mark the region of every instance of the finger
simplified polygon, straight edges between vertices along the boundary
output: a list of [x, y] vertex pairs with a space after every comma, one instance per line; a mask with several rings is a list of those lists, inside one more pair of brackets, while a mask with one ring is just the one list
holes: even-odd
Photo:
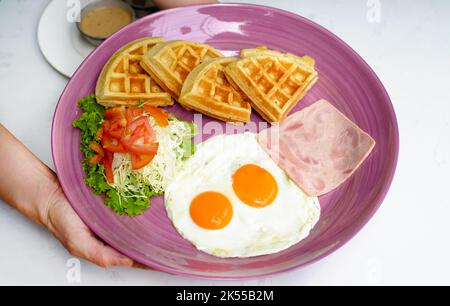
[[49, 211], [49, 221], [50, 227], [55, 235], [69, 251], [73, 255], [90, 261], [102, 267], [121, 266], [132, 267], [133, 261], [105, 244], [94, 236], [92, 232], [86, 226], [75, 212], [67, 201], [59, 201], [52, 205]]
[[133, 268], [145, 270], [153, 270], [153, 269], [143, 264], [136, 262], [134, 262], [132, 266]]
[[134, 267], [133, 266], [135, 262], [127, 256], [123, 255], [111, 247], [105, 244], [103, 252], [105, 252], [105, 256], [110, 259], [111, 266]]
[[95, 237], [88, 229], [81, 231], [73, 232], [69, 239], [70, 243], [69, 249], [73, 251], [74, 255], [88, 260], [101, 267], [108, 267], [117, 266], [132, 267], [133, 264], [133, 260], [121, 254], [109, 246], [106, 245]]

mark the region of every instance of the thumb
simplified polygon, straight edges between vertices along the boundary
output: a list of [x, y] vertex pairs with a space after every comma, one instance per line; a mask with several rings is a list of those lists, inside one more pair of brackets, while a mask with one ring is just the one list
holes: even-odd
[[98, 239], [93, 234], [74, 211], [68, 202], [63, 200], [53, 202], [49, 209], [47, 226], [62, 243], [72, 255], [88, 260], [101, 267], [122, 266], [130, 267], [134, 264], [131, 259], [121, 254]]

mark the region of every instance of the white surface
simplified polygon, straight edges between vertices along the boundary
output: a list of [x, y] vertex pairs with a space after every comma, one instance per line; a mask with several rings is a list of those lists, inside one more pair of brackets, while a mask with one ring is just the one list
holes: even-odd
[[[226, 284], [268, 285], [359, 284], [450, 284], [450, 247], [448, 235], [450, 231], [450, 201], [447, 194], [450, 184], [450, 98], [449, 83], [450, 59], [450, 1], [372, 0], [274, 1], [266, 0], [253, 2], [274, 5], [298, 13], [323, 25], [348, 42], [375, 70], [387, 88], [397, 112], [400, 127], [401, 143], [400, 159], [394, 183], [382, 207], [366, 227], [347, 245], [322, 261], [304, 269], [257, 281], [226, 282]], [[2, 95], [0, 106], [0, 121], [16, 135], [42, 159], [51, 166], [50, 135], [51, 118], [58, 98], [67, 80], [49, 66], [39, 51], [36, 36], [36, 29], [40, 15], [48, 2], [44, 0], [5, 0], [0, 2], [0, 89]], [[71, 257], [47, 231], [36, 226], [5, 205], [0, 205], [0, 284], [68, 284], [66, 263]], [[186, 279], [157, 272], [126, 269], [101, 269], [82, 261], [81, 270], [81, 284], [205, 285], [222, 283], [218, 282]], [[380, 23], [369, 23], [367, 3], [382, 3]]]
[[[75, 17], [68, 12], [73, 6], [67, 6], [67, 1], [57, 0], [52, 0], [49, 4], [42, 15], [39, 22], [37, 39], [41, 50], [48, 63], [52, 65], [59, 72], [67, 77], [71, 77], [78, 67], [95, 47], [84, 39], [79, 32], [75, 22], [67, 22]], [[90, 0], [84, 0], [80, 2], [82, 8]]]

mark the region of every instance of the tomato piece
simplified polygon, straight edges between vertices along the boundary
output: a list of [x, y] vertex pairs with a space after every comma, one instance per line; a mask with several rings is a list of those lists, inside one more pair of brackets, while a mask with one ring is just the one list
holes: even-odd
[[105, 175], [107, 179], [108, 183], [113, 184], [114, 182], [114, 176], [112, 168], [113, 154], [112, 152], [106, 151], [105, 154], [103, 161], [105, 171]]
[[118, 119], [114, 119], [111, 124], [111, 128], [112, 130], [120, 128], [123, 128], [127, 126], [128, 121], [124, 118], [116, 118]]
[[104, 115], [105, 119], [110, 120], [108, 119], [123, 118], [125, 117], [125, 111], [126, 111], [125, 107], [121, 106], [112, 108], [106, 110]]
[[134, 170], [138, 170], [144, 167], [150, 163], [154, 158], [155, 155], [143, 155], [131, 154], [132, 165], [132, 169]]
[[99, 140], [101, 140], [103, 136], [103, 128], [101, 128], [97, 131], [96, 138]]
[[120, 141], [125, 149], [129, 152], [139, 155], [156, 155], [158, 148], [158, 144], [153, 142], [156, 138], [155, 134], [148, 121], [148, 117], [144, 116], [136, 119], [128, 124], [128, 125], [124, 131]]
[[117, 139], [112, 138], [105, 136], [104, 135], [102, 142], [103, 148], [107, 151], [115, 153], [127, 153], [127, 151], [124, 147], [122, 143]]
[[125, 113], [125, 117], [128, 123], [132, 122], [133, 118], [133, 115], [131, 111], [129, 110], [131, 109], [127, 109]]
[[111, 121], [111, 125], [110, 129], [113, 130], [115, 130], [121, 128], [125, 128], [127, 126], [128, 122], [125, 118], [117, 118]]
[[156, 139], [156, 135], [154, 131], [150, 125], [150, 124], [147, 117], [146, 119], [148, 120], [143, 121], [143, 125], [145, 129], [144, 138], [145, 136], [145, 143], [149, 143], [155, 140]]
[[123, 134], [124, 129], [122, 128], [118, 128], [120, 129], [111, 130], [107, 132], [108, 136], [112, 137], [110, 138], [120, 139], [121, 139], [121, 138]]
[[103, 123], [103, 127], [102, 127], [104, 131], [103, 133], [111, 137], [118, 139], [120, 139], [122, 136], [124, 129], [127, 125], [127, 120], [124, 118], [116, 118], [112, 120], [108, 120]]
[[146, 134], [147, 134], [149, 138], [153, 140], [156, 139], [156, 135], [154, 131], [150, 125], [149, 121], [147, 119], [144, 124], [146, 130]]
[[142, 116], [144, 113], [144, 109], [140, 108], [130, 108], [130, 110], [133, 116], [136, 117]]
[[142, 126], [137, 127], [133, 134], [130, 137], [130, 143], [134, 143], [140, 139], [143, 138], [146, 133], [146, 129], [144, 125], [140, 125]]
[[103, 159], [103, 157], [98, 154], [89, 159], [89, 166], [91, 167], [95, 164], [100, 164]]
[[126, 148], [130, 147], [134, 144], [139, 143], [140, 140], [142, 139], [141, 143], [144, 144], [145, 142], [145, 127], [143, 126], [139, 126], [134, 132], [132, 135], [128, 136], [121, 140], [121, 142], [124, 146]]
[[153, 131], [152, 129], [150, 133], [146, 131], [146, 133], [144, 135], [144, 144], [148, 144], [157, 143], [156, 135]]
[[141, 117], [137, 119], [128, 124], [127, 128], [126, 129], [122, 138], [123, 141], [129, 142], [130, 140], [130, 136], [132, 136], [141, 125], [145, 128], [145, 132], [150, 140], [155, 140], [156, 136], [148, 121], [148, 117]]
[[138, 155], [156, 155], [159, 145], [158, 143], [141, 144], [131, 143], [133, 144], [127, 143], [125, 143], [124, 146], [127, 151]]
[[141, 125], [136, 125], [135, 122], [131, 122], [124, 131], [121, 138], [121, 142], [124, 144], [127, 143], [131, 143], [131, 139], [133, 135], [140, 126]]
[[124, 127], [116, 126], [115, 127], [110, 129], [107, 133], [110, 137], [117, 139], [121, 139], [123, 135], [125, 129]]
[[142, 108], [128, 108], [125, 113], [125, 117], [129, 123], [133, 121], [135, 118], [143, 115], [144, 111]]
[[146, 111], [154, 118], [157, 125], [163, 127], [167, 127], [169, 124], [168, 117], [169, 119], [169, 113], [164, 110], [157, 107], [152, 106], [148, 105], [144, 105], [144, 110]]
[[148, 122], [148, 118], [146, 117], [142, 117], [135, 119], [136, 120], [130, 122], [127, 127], [130, 131], [134, 132], [135, 129], [141, 125], [149, 125]]
[[109, 130], [111, 126], [111, 122], [109, 120], [105, 120], [102, 124], [102, 128], [103, 132], [105, 132]]
[[89, 143], [89, 147], [95, 152], [102, 157], [104, 156], [104, 152], [102, 146], [98, 143], [94, 141], [92, 141]]

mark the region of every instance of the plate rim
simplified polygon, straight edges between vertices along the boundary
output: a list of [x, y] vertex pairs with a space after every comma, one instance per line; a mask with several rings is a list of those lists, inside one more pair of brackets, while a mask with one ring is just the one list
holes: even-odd
[[[169, 14], [175, 11], [188, 9], [208, 7], [253, 7], [277, 12], [277, 13], [291, 17], [305, 23], [323, 33], [341, 45], [364, 64], [364, 70], [374, 78], [383, 97], [387, 102], [388, 111], [392, 119], [392, 123], [394, 131], [393, 138], [395, 145], [391, 171], [387, 176], [387, 180], [382, 192], [379, 195], [378, 200], [373, 208], [355, 229], [348, 236], [334, 244], [333, 246], [315, 258], [308, 261], [275, 271], [251, 275], [231, 276], [204, 275], [196, 273], [183, 271], [162, 265], [149, 258], [145, 265], [152, 269], [174, 275], [194, 278], [198, 279], [230, 281], [235, 280], [253, 280], [267, 277], [277, 275], [309, 266], [323, 259], [343, 247], [359, 233], [373, 217], [379, 209], [391, 187], [397, 169], [400, 146], [400, 140], [397, 116], [391, 99], [386, 89], [376, 73], [372, 68], [354, 49], [338, 36], [323, 26], [307, 18], [292, 12], [270, 6], [255, 4], [233, 3], [219, 3], [215, 4], [195, 5], [169, 9], [158, 12], [144, 17], [128, 25], [117, 32], [105, 41], [114, 39], [129, 27], [146, 20], [161, 15]], [[51, 140], [52, 158], [57, 176], [59, 177], [60, 173], [55, 152], [55, 123], [62, 100], [71, 83], [72, 77], [62, 92], [54, 111], [51, 130]], [[79, 215], [76, 207], [67, 196], [72, 207], [89, 229], [97, 235], [110, 246], [125, 255], [138, 262], [140, 261], [133, 258], [128, 250], [116, 245], [102, 235], [98, 235], [93, 229], [89, 220], [85, 220]], [[87, 56], [74, 73], [74, 77], [90, 58], [94, 56], [98, 52], [100, 48], [96, 48]], [[60, 185], [65, 193], [67, 186]]]

